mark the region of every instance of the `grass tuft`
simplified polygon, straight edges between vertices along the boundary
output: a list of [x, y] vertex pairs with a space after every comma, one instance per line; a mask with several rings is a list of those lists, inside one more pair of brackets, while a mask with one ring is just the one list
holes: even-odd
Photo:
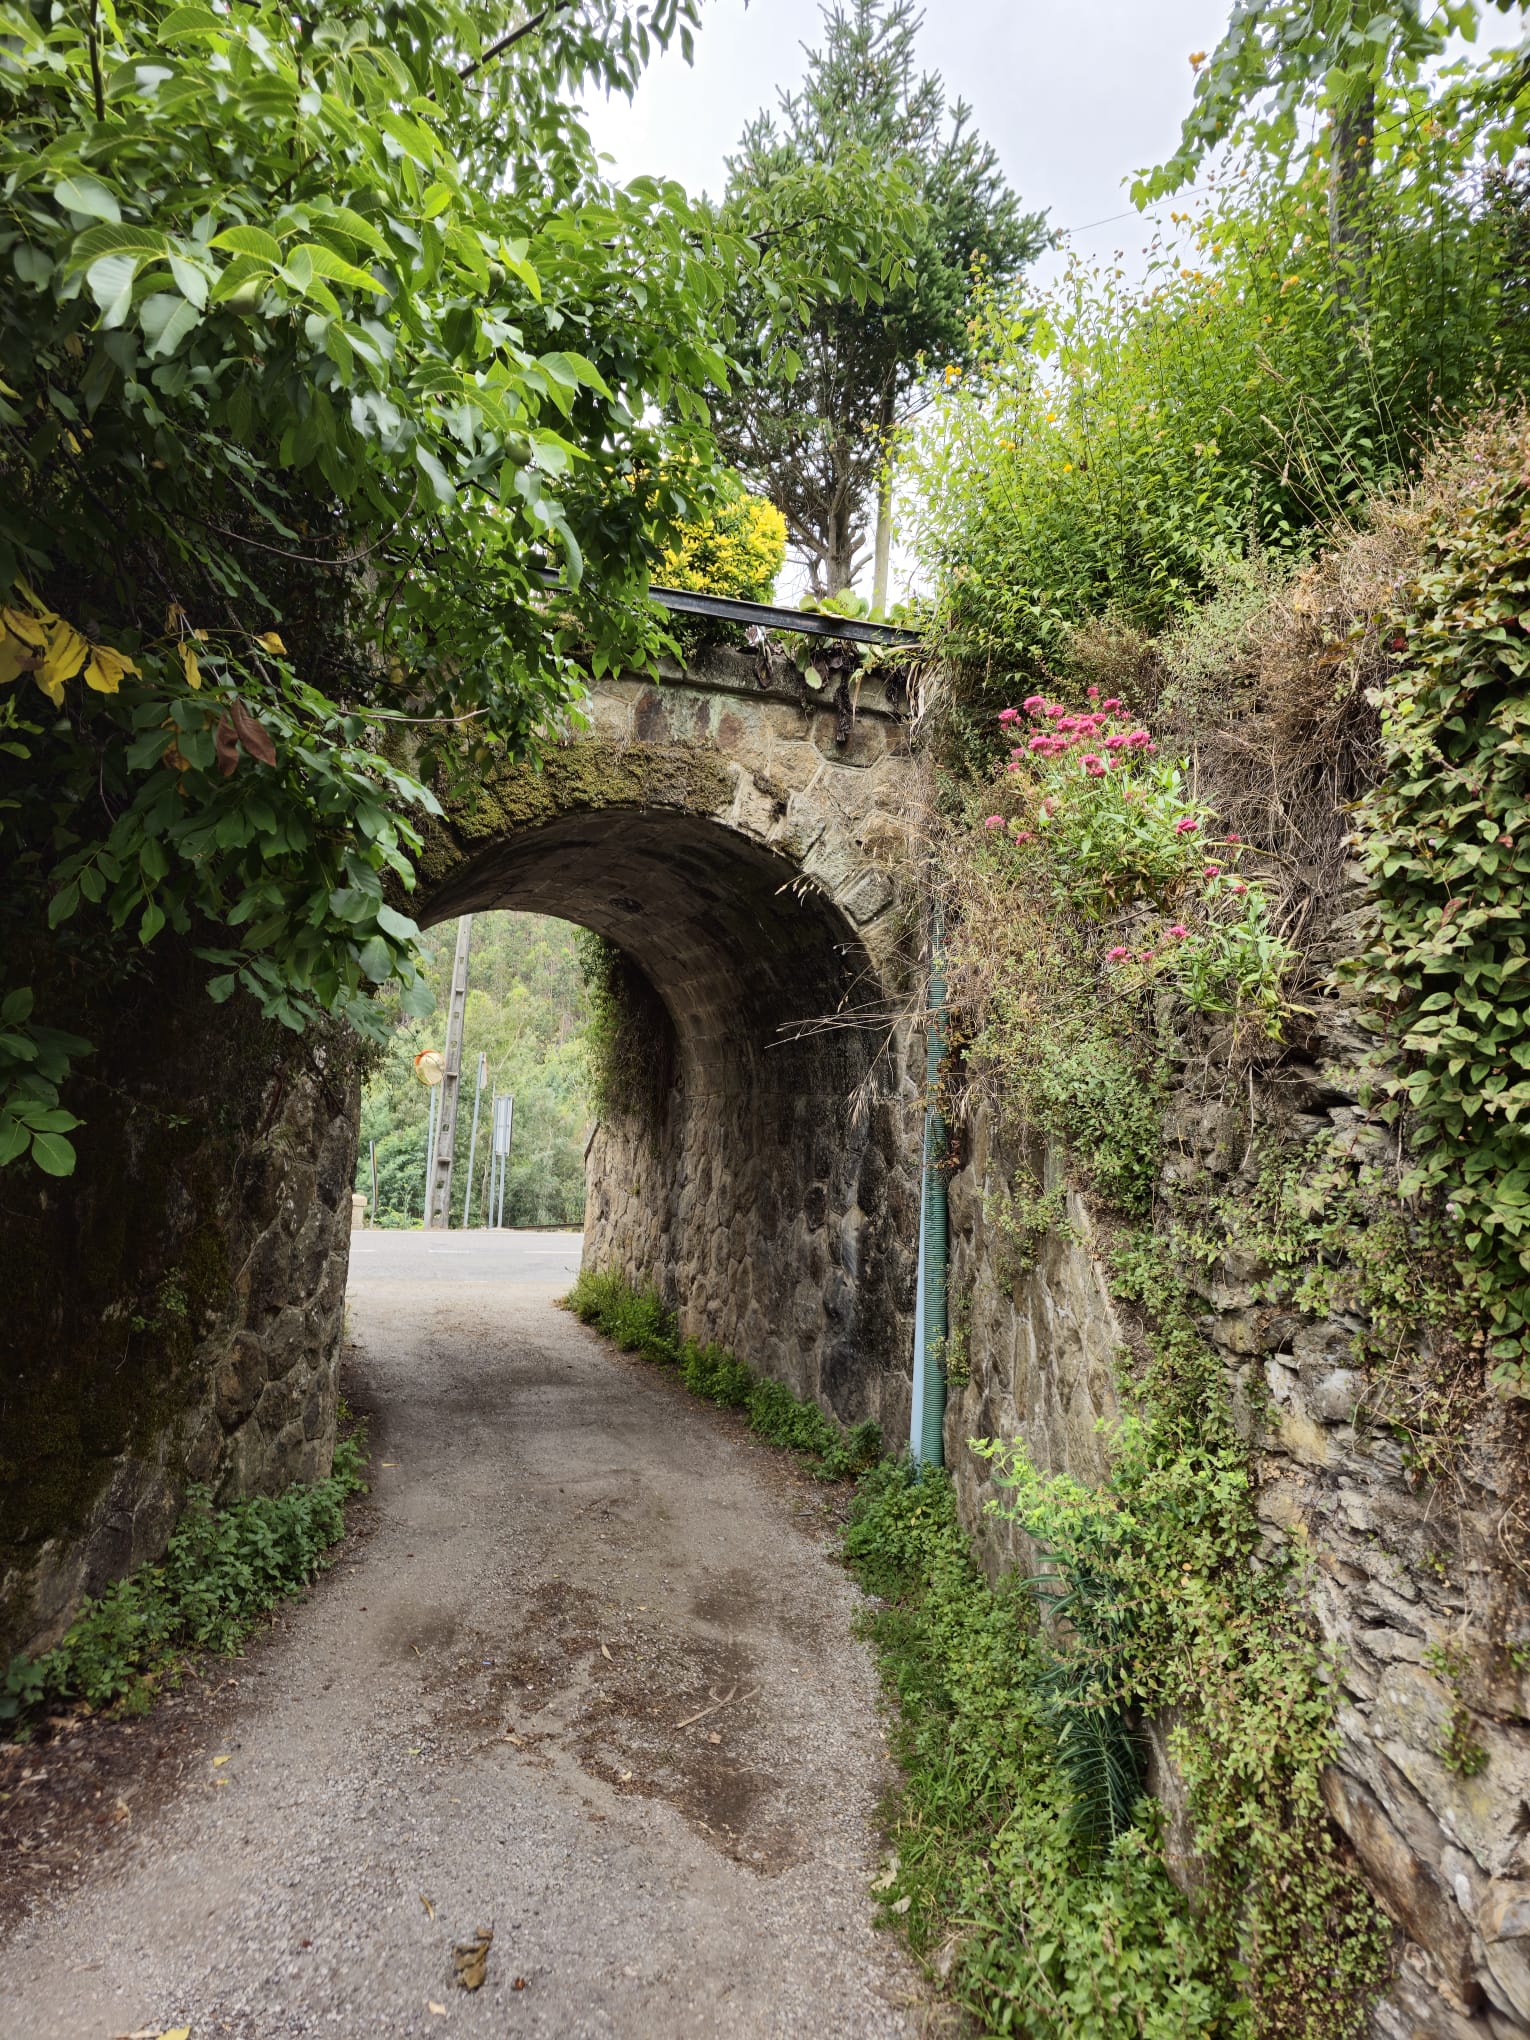
[[875, 1463], [882, 1453], [879, 1426], [868, 1420], [846, 1432], [814, 1404], [797, 1398], [785, 1385], [763, 1378], [722, 1347], [680, 1337], [675, 1318], [654, 1292], [636, 1290], [619, 1273], [582, 1271], [566, 1300], [568, 1309], [626, 1351], [634, 1351], [659, 1364], [676, 1367], [688, 1390], [720, 1406], [743, 1409], [754, 1432], [793, 1453], [813, 1472], [825, 1480], [849, 1479]]

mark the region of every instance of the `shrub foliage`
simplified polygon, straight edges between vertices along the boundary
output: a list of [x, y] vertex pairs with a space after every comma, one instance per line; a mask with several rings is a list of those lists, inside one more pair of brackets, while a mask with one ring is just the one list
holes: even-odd
[[365, 1433], [359, 1429], [337, 1442], [331, 1474], [316, 1483], [294, 1485], [276, 1497], [255, 1497], [216, 1509], [206, 1488], [194, 1487], [162, 1560], [116, 1581], [102, 1596], [86, 1601], [58, 1646], [35, 1660], [13, 1659], [0, 1690], [0, 1728], [13, 1734], [46, 1708], [72, 1704], [142, 1713], [187, 1651], [233, 1654], [260, 1616], [279, 1600], [295, 1595], [328, 1564], [327, 1552], [344, 1535], [344, 1503], [365, 1489]]

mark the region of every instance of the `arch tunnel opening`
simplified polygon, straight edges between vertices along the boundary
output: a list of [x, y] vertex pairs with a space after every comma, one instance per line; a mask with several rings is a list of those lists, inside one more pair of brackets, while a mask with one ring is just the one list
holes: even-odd
[[639, 995], [631, 1004], [649, 1079], [625, 1098], [606, 1097], [587, 1152], [584, 1264], [658, 1289], [688, 1336], [715, 1341], [850, 1423], [872, 1416], [893, 1437], [906, 1422], [917, 1191], [907, 1166], [909, 1096], [885, 1026], [865, 1017], [879, 979], [854, 924], [790, 859], [713, 819], [669, 810], [610, 809], [564, 814], [478, 847], [440, 882], [419, 909], [422, 926], [498, 911], [540, 915], [591, 929], [619, 949]]

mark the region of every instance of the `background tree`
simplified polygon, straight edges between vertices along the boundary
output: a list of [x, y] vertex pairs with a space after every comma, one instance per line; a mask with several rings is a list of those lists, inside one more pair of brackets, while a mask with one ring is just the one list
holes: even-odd
[[1139, 203], [1188, 185], [1208, 156], [1233, 139], [1284, 169], [1314, 153], [1327, 161], [1329, 251], [1354, 284], [1364, 276], [1367, 238], [1366, 215], [1373, 168], [1378, 160], [1405, 167], [1426, 122], [1470, 137], [1470, 150], [1506, 162], [1525, 139], [1526, 47], [1439, 67], [1454, 37], [1474, 43], [1487, 16], [1525, 16], [1521, 0], [1268, 0], [1239, 0], [1225, 34], [1209, 59], [1197, 55], [1195, 96], [1174, 156], [1135, 183]]
[[[1023, 213], [990, 147], [969, 130], [969, 108], [948, 105], [940, 75], [916, 69], [915, 42], [922, 18], [909, 0], [853, 0], [824, 8], [824, 45], [809, 53], [802, 87], [748, 125], [730, 165], [722, 218], [760, 247], [759, 264], [741, 275], [731, 303], [738, 330], [733, 349], [747, 373], [713, 404], [714, 422], [726, 456], [779, 506], [815, 594], [848, 589], [864, 562], [870, 507], [880, 497], [877, 600], [884, 600], [888, 532], [886, 470], [893, 429], [917, 389], [971, 358], [969, 324], [975, 291], [1011, 281], [1048, 241], [1042, 216]], [[849, 254], [863, 273], [861, 288], [831, 285], [805, 300], [784, 347], [776, 312], [784, 263], [831, 271], [830, 256]]]

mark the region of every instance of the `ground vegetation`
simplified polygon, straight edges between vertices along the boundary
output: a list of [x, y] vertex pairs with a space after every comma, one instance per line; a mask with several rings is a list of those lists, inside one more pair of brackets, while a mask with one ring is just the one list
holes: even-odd
[[330, 1562], [329, 1552], [345, 1532], [345, 1503], [366, 1490], [366, 1426], [347, 1419], [344, 1433], [336, 1446], [332, 1471], [318, 1482], [293, 1485], [276, 1496], [255, 1496], [216, 1507], [206, 1488], [194, 1488], [162, 1558], [116, 1581], [101, 1595], [85, 1599], [59, 1644], [36, 1658], [14, 1657], [0, 1686], [0, 1734], [25, 1737], [46, 1714], [66, 1709], [141, 1715], [151, 1708], [156, 1693], [180, 1678], [189, 1656], [199, 1652], [233, 1655], [259, 1619], [279, 1602], [300, 1593]]
[[625, 1350], [676, 1370], [688, 1389], [721, 1407], [741, 1409], [755, 1433], [794, 1453], [802, 1464], [825, 1480], [842, 1480], [855, 1476], [880, 1458], [882, 1441], [876, 1423], [868, 1421], [845, 1431], [813, 1403], [796, 1397], [783, 1384], [760, 1376], [725, 1348], [680, 1335], [675, 1314], [652, 1289], [637, 1286], [616, 1271], [585, 1270], [566, 1300], [569, 1310]]

